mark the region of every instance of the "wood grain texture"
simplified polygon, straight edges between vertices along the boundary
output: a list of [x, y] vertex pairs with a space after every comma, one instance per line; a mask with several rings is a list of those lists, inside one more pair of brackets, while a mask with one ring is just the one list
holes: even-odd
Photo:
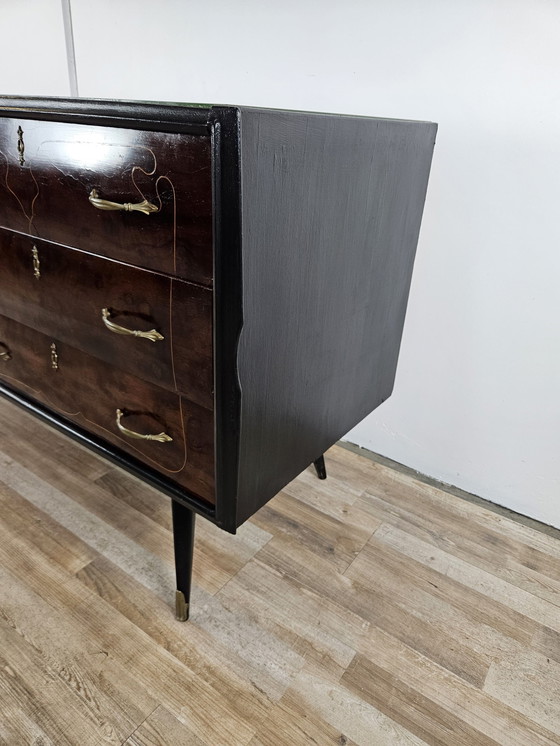
[[429, 123], [241, 109], [242, 249], [243, 326], [239, 340], [238, 363], [241, 396], [238, 523], [248, 517], [389, 396], [392, 391], [413, 265], [437, 126]]
[[[175, 394], [141, 380], [59, 341], [0, 315], [0, 339], [10, 352], [11, 359], [0, 361], [0, 379], [10, 386], [21, 389], [65, 418], [85, 427], [132, 456], [139, 457], [157, 471], [170, 475], [180, 484], [209, 502], [214, 502], [213, 421], [212, 412]], [[126, 413], [121, 423], [133, 432], [153, 434], [164, 432], [173, 439], [168, 443], [140, 440], [121, 433], [116, 426], [116, 408]], [[52, 344], [56, 347], [56, 369], [52, 369]]]
[[[0, 265], [2, 269], [2, 291], [0, 295], [0, 313], [41, 332], [52, 336], [133, 375], [179, 393], [207, 408], [213, 409], [212, 291], [203, 287], [9, 231], [0, 230]], [[108, 307], [113, 322], [129, 329], [145, 331], [154, 329], [165, 338], [157, 342], [113, 333], [104, 326], [101, 310]], [[32, 249], [39, 259], [39, 277], [34, 276]]]
[[[552, 580], [560, 569], [559, 540], [336, 446], [327, 453], [328, 481], [318, 482], [311, 469], [289, 485], [233, 537], [200, 520], [196, 542], [192, 619], [187, 625], [175, 622], [170, 602], [174, 586], [169, 504], [160, 494], [43, 425], [5, 400], [0, 404], [0, 743], [4, 746], [125, 744], [129, 746], [302, 746], [311, 743], [339, 746], [495, 746], [556, 746], [560, 740], [560, 714], [557, 697], [560, 661], [559, 637], [553, 622], [560, 600]], [[532, 570], [530, 587], [519, 572], [502, 575], [511, 562]]]
[[[61, 122], [0, 117], [0, 225], [40, 238], [46, 239], [209, 285], [213, 276], [212, 243], [212, 210], [210, 138], [185, 134], [157, 133], [131, 129], [106, 128]], [[137, 212], [106, 211], [96, 209], [87, 199], [94, 188], [104, 200], [120, 203], [138, 203], [146, 199], [161, 209], [148, 215]], [[17, 147], [19, 126], [23, 129], [24, 164], [20, 165]]]
[[160, 705], [138, 728], [122, 746], [179, 746], [204, 746], [204, 742], [192, 733], [189, 728], [176, 717]]

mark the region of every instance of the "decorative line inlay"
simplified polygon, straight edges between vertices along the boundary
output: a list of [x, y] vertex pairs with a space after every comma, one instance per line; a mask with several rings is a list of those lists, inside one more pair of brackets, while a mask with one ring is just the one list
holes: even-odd
[[[11, 380], [22, 386], [62, 413], [70, 417], [82, 418], [86, 422], [113, 438], [117, 437], [130, 450], [136, 451], [145, 460], [153, 464], [166, 473], [177, 474], [184, 470], [188, 460], [188, 451], [183, 402], [177, 390], [175, 366], [173, 358], [173, 345], [171, 341], [172, 373], [178, 402], [180, 425], [183, 444], [182, 463], [176, 468], [170, 468], [159, 461], [147, 455], [144, 450], [137, 448], [129, 441], [116, 435], [114, 430], [109, 430], [101, 424], [88, 418], [81, 412], [67, 411], [57, 402], [43, 392], [16, 378], [2, 374], [3, 378]], [[28, 232], [32, 235], [35, 212], [35, 204], [39, 197], [39, 185], [31, 168], [27, 169], [36, 187], [29, 208], [25, 208], [19, 196], [10, 186], [10, 174], [9, 157], [0, 149], [0, 159], [4, 158], [5, 166], [4, 181], [6, 188], [17, 201], [22, 213], [28, 221]], [[177, 202], [175, 186], [168, 176], [158, 176], [155, 183], [156, 210], [160, 213], [163, 209], [163, 202], [160, 190], [160, 182], [165, 181], [169, 184], [173, 198], [173, 234], [172, 238], [173, 256], [173, 272], [177, 273]], [[136, 179], [137, 172], [147, 176], [155, 176], [157, 169], [157, 159], [153, 150], [144, 146], [126, 145], [119, 143], [106, 143], [107, 147], [126, 148], [141, 151], [146, 151], [152, 156], [153, 165], [152, 169], [133, 166], [131, 172], [131, 179], [135, 189], [141, 196], [142, 200], [146, 199]], [[17, 131], [19, 137], [18, 148], [20, 155], [20, 164], [25, 163], [24, 154], [25, 144], [23, 138], [24, 133], [20, 125]], [[57, 349], [55, 343], [51, 343], [51, 362], [53, 370], [59, 370]], [[42, 149], [49, 145], [62, 143], [66, 144], [68, 140], [43, 140], [38, 148]], [[171, 328], [169, 333], [172, 334], [173, 319], [172, 298], [172, 283], [170, 280], [170, 306], [169, 311]], [[53, 162], [52, 166], [63, 173], [57, 163]]]

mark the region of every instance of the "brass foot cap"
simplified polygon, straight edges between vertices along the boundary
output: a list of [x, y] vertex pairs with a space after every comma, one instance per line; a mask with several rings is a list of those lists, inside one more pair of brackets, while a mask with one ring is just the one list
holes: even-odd
[[175, 606], [176, 608], [176, 619], [182, 622], [187, 621], [189, 616], [189, 605], [186, 601], [185, 597], [182, 591], [176, 590]]

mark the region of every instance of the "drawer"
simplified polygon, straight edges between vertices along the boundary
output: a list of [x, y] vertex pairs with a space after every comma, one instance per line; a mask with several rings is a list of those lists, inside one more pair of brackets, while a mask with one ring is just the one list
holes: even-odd
[[[0, 118], [0, 225], [5, 227], [116, 259], [209, 285], [213, 276], [212, 243], [212, 200], [210, 138], [205, 136], [154, 132], [33, 120]], [[108, 204], [129, 205], [131, 209], [107, 209]], [[137, 207], [146, 201], [143, 209], [154, 212], [142, 212]]]
[[[214, 504], [214, 472], [213, 413], [176, 394], [152, 385], [61, 342], [4, 317], [0, 316], [0, 379], [25, 393], [121, 449], [207, 501]], [[159, 441], [138, 436], [161, 436]]]
[[[208, 408], [213, 408], [212, 318], [212, 291], [196, 285], [16, 233], [0, 229], [0, 313], [103, 360], [114, 367], [173, 391], [177, 390], [193, 401]], [[128, 335], [126, 330], [144, 333], [157, 332], [149, 336]]]

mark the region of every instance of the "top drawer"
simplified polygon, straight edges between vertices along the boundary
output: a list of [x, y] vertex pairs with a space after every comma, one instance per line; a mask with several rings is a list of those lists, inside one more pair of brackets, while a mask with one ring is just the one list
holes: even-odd
[[178, 134], [31, 120], [0, 118], [0, 225], [25, 233], [208, 285], [212, 284], [212, 198], [210, 136]]

